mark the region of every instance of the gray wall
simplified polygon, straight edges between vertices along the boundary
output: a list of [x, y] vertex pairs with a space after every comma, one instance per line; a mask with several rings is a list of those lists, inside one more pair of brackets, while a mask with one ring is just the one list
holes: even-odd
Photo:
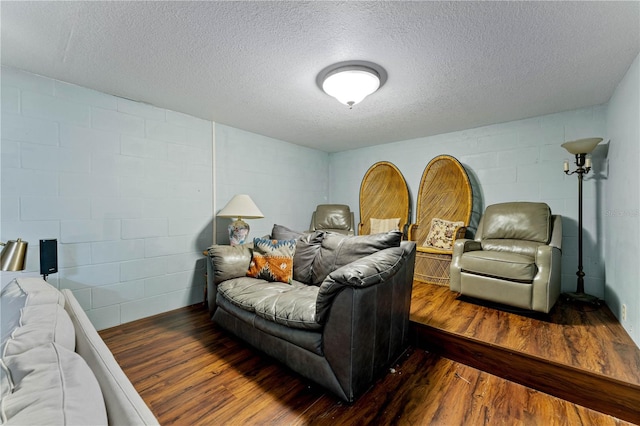
[[[216, 203], [215, 212], [220, 211], [235, 194], [248, 194], [265, 216], [263, 219], [246, 219], [251, 228], [249, 239], [270, 234], [275, 223], [299, 230], [305, 230], [309, 228], [311, 215], [317, 205], [327, 202], [329, 189], [329, 155], [324, 152], [295, 145], [223, 125], [216, 124]], [[228, 244], [229, 240], [227, 227], [233, 219], [216, 218], [216, 243]]]
[[[432, 158], [441, 154], [453, 155], [462, 163], [471, 179], [474, 193], [473, 224], [487, 205], [509, 201], [541, 201], [549, 204], [553, 212], [563, 216], [563, 238], [562, 291], [575, 291], [577, 263], [577, 177], [563, 174], [562, 161], [571, 157], [560, 145], [565, 141], [594, 136], [606, 137], [606, 105], [589, 108], [429, 137], [331, 154], [331, 201], [349, 204], [357, 210], [360, 183], [367, 169], [377, 161], [385, 160], [394, 163], [403, 174], [410, 189], [414, 210], [422, 172]], [[604, 190], [602, 183], [603, 177], [592, 174], [584, 183], [584, 265], [586, 274], [585, 285], [587, 292], [603, 298], [605, 278], [601, 235], [604, 224], [600, 213]], [[605, 162], [603, 150], [599, 150], [594, 156], [594, 162], [600, 169]]]
[[348, 203], [358, 216], [358, 190], [366, 169], [379, 160], [391, 161], [404, 173], [414, 202], [422, 171], [430, 159], [439, 154], [452, 154], [465, 165], [474, 186], [474, 221], [488, 204], [513, 200], [545, 201], [564, 218], [563, 291], [574, 291], [577, 260], [577, 177], [562, 174], [562, 161], [571, 157], [559, 144], [582, 137], [600, 136], [606, 139], [594, 153], [594, 169], [585, 182], [585, 256], [586, 288], [589, 293], [605, 298], [618, 318], [622, 302], [627, 305], [627, 319], [622, 322], [637, 343], [640, 326], [638, 220], [640, 191], [634, 167], [639, 162], [639, 68], [637, 59], [607, 105], [339, 153], [329, 154], [177, 113], [134, 102], [23, 72], [2, 67], [2, 179], [0, 240], [22, 238], [30, 243], [26, 272], [1, 274], [2, 287], [19, 274], [38, 275], [38, 239], [59, 238], [60, 273], [49, 277], [52, 284], [72, 289], [99, 329], [201, 301], [204, 282], [202, 251], [214, 241], [226, 244], [228, 219], [214, 219], [214, 215], [237, 193], [249, 193], [266, 217], [250, 221], [252, 237], [268, 234], [275, 222], [298, 230], [306, 229], [315, 206], [325, 202]]
[[[201, 250], [210, 244], [212, 232], [212, 126], [210, 122], [182, 114], [119, 98], [32, 74], [2, 67], [2, 112], [1, 149], [2, 155], [1, 220], [0, 235], [3, 241], [20, 237], [29, 243], [26, 274], [39, 275], [39, 239], [58, 239], [59, 273], [50, 275], [49, 280], [54, 285], [72, 290], [98, 330], [198, 302], [203, 299], [204, 279], [204, 258]], [[3, 286], [18, 274], [2, 273]]]
[[[609, 160], [609, 176], [606, 182], [606, 191], [604, 209], [606, 283], [605, 288], [605, 296], [607, 303], [637, 344], [640, 345], [640, 289], [639, 285], [640, 269], [640, 189], [638, 171], [640, 160], [640, 60], [638, 56], [610, 100], [607, 116], [608, 134], [611, 140], [608, 156]], [[626, 319], [622, 318], [622, 304], [626, 304]]]

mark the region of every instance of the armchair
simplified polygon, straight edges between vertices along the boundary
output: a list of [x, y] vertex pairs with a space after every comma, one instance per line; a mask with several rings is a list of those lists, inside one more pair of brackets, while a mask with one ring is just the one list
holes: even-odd
[[326, 231], [339, 233], [347, 235], [354, 235], [354, 214], [347, 205], [337, 204], [323, 204], [317, 206], [315, 211], [313, 212], [309, 231]]
[[562, 226], [561, 215], [552, 215], [547, 203], [512, 202], [492, 205], [486, 208], [485, 212], [479, 223], [474, 240], [466, 239], [457, 240], [454, 245], [450, 274], [450, 289], [465, 295], [539, 312], [548, 313], [558, 299], [560, 291]]

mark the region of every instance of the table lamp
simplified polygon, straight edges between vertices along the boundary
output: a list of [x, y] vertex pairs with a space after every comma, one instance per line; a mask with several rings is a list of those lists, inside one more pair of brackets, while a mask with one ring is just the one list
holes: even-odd
[[240, 194], [234, 196], [227, 204], [217, 215], [218, 217], [229, 218], [238, 218], [228, 226], [230, 243], [233, 246], [243, 244], [246, 240], [248, 236], [250, 228], [243, 218], [248, 219], [263, 218], [264, 216], [250, 197], [245, 194]]

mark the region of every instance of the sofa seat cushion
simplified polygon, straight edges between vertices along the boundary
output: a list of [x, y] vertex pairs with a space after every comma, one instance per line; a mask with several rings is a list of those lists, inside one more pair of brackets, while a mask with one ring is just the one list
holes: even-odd
[[304, 329], [320, 329], [321, 325], [316, 322], [316, 301], [319, 288], [294, 281], [290, 284], [271, 282], [255, 278], [243, 277], [224, 281], [218, 285], [218, 293], [235, 305], [255, 314], [267, 320], [293, 328]]
[[463, 271], [486, 276], [497, 277], [517, 282], [528, 283], [532, 283], [537, 271], [534, 257], [525, 255], [506, 252], [478, 250], [465, 253], [460, 257], [460, 266]]
[[[224, 311], [231, 317], [248, 325], [251, 330], [250, 334], [255, 337], [256, 332], [262, 332], [286, 341], [294, 345], [307, 350], [320, 356], [323, 356], [322, 336], [322, 330], [301, 329], [290, 327], [270, 321], [258, 316], [254, 312], [249, 312], [232, 303], [225, 298], [218, 295], [217, 299], [218, 309], [213, 317], [214, 321], [226, 328], [224, 324], [225, 320], [219, 321], [222, 317], [219, 311]], [[242, 331], [243, 327], [239, 327], [231, 326], [237, 336], [247, 341], [252, 342], [253, 337], [245, 335]]]

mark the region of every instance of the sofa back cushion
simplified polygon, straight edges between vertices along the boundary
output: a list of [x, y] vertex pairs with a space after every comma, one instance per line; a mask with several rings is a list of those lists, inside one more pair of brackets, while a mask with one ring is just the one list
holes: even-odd
[[495, 204], [487, 207], [483, 217], [482, 240], [491, 239], [501, 239], [524, 240], [542, 243], [548, 243], [551, 235], [551, 211], [547, 204], [543, 203], [522, 202], [507, 203]]
[[354, 236], [347, 236], [342, 234], [332, 233], [327, 233], [321, 241], [321, 246], [314, 260], [312, 267], [312, 284], [319, 286], [330, 273], [339, 268], [363, 257], [391, 247], [399, 247], [402, 237], [402, 233], [398, 231], [390, 231], [392, 232], [378, 234]]
[[322, 242], [326, 234], [324, 231], [315, 231], [315, 232], [301, 236], [297, 241], [296, 251], [294, 255], [294, 265], [293, 274], [294, 280], [307, 284], [311, 284], [313, 281], [313, 264], [320, 251]]
[[63, 307], [57, 304], [47, 304], [27, 306], [21, 310], [20, 325], [12, 331], [10, 337], [6, 342], [2, 350], [2, 357], [19, 354], [41, 345], [54, 342], [59, 345], [71, 351], [75, 351], [75, 330], [72, 322], [69, 316]]
[[56, 304], [63, 307], [65, 302], [62, 294], [54, 287], [39, 277], [21, 277], [13, 280], [3, 289], [0, 295], [1, 305], [1, 317], [0, 321], [1, 329], [1, 345], [3, 346], [14, 329], [19, 326], [21, 311], [24, 307], [38, 305]]
[[108, 423], [104, 400], [99, 383], [83, 358], [76, 353], [54, 343], [48, 343], [19, 354], [5, 357], [4, 362], [13, 382], [13, 392], [5, 397], [2, 406], [2, 416], [8, 420], [7, 424], [29, 424], [107, 425]]

